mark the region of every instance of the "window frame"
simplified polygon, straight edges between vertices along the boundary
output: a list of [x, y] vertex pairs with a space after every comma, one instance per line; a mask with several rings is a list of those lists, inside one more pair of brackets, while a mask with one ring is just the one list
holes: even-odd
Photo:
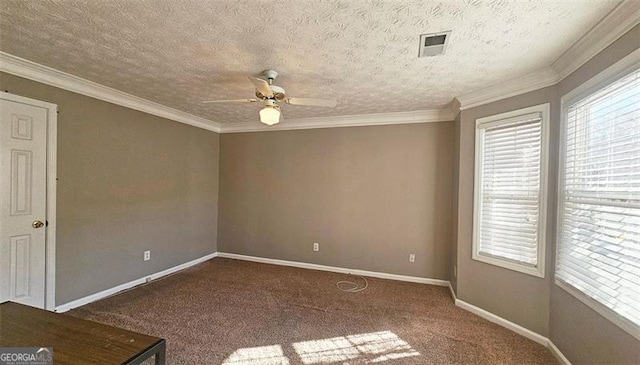
[[557, 196], [554, 271], [554, 284], [605, 318], [640, 341], [640, 326], [634, 323], [600, 302], [592, 298], [587, 294], [557, 276], [558, 261], [564, 215], [566, 152], [567, 138], [568, 110], [570, 106], [612, 84], [624, 77], [640, 69], [640, 49], [633, 52], [622, 59], [566, 93], [561, 97], [558, 166]]
[[[474, 186], [473, 229], [472, 238], [472, 259], [478, 261], [541, 278], [545, 278], [546, 241], [548, 185], [550, 103], [546, 103], [481, 118], [475, 119], [475, 153]], [[496, 256], [481, 255], [478, 237], [480, 232], [482, 193], [482, 174], [484, 151], [483, 136], [484, 130], [481, 126], [489, 124], [493, 126], [513, 122], [514, 119], [533, 113], [539, 113], [541, 117], [540, 174], [539, 207], [537, 261], [535, 266], [525, 265], [509, 259]]]

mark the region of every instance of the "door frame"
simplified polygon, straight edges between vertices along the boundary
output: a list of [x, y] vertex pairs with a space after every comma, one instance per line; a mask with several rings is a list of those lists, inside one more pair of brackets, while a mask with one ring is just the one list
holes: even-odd
[[45, 237], [45, 309], [51, 311], [55, 310], [55, 289], [56, 237], [56, 211], [57, 149], [57, 118], [58, 106], [55, 104], [20, 96], [6, 92], [0, 92], [0, 99], [19, 103], [42, 108], [47, 111], [46, 182], [46, 218], [47, 223]]

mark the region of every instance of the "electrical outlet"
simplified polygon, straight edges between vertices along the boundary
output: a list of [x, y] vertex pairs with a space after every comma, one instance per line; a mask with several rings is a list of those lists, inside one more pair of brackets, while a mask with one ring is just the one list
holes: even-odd
[[409, 257], [409, 262], [414, 263], [415, 261], [415, 254], [410, 254]]
[[453, 276], [456, 277], [457, 277], [457, 266], [455, 263], [453, 266], [454, 271], [453, 269]]
[[319, 243], [313, 243], [313, 250], [314, 252], [318, 252], [319, 250]]
[[151, 254], [151, 252], [149, 251], [144, 251], [144, 261], [146, 261], [150, 260]]

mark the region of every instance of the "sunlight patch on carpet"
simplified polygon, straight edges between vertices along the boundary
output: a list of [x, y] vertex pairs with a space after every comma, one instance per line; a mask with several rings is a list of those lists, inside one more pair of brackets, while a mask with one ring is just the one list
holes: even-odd
[[223, 363], [223, 365], [289, 365], [290, 363], [288, 358], [284, 354], [281, 345], [274, 345], [272, 346], [267, 346], [238, 349], [227, 358]]
[[311, 364], [328, 363], [352, 360], [358, 359], [367, 363], [374, 363], [406, 357], [419, 356], [419, 352], [415, 350], [405, 341], [392, 332], [388, 331], [344, 336], [325, 339], [300, 342], [292, 344], [294, 348], [304, 364]]
[[[304, 364], [323, 364], [357, 360], [361, 363], [377, 363], [406, 357], [419, 356], [419, 352], [415, 350], [406, 342], [390, 331], [377, 332], [344, 336], [293, 343], [292, 347]], [[258, 347], [238, 349], [224, 361], [222, 365], [290, 365], [289, 358], [284, 353], [280, 345]]]

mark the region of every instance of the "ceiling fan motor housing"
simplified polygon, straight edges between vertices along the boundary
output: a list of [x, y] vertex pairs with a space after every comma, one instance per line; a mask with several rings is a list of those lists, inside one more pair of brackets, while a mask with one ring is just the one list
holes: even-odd
[[274, 95], [272, 97], [268, 97], [258, 91], [256, 91], [256, 96], [261, 99], [274, 99], [278, 101], [282, 101], [286, 99], [286, 93], [284, 89], [283, 88], [276, 85], [269, 85], [270, 88]]
[[264, 99], [263, 101], [263, 105], [266, 107], [270, 107], [279, 108], [277, 104], [276, 100], [270, 99]]

